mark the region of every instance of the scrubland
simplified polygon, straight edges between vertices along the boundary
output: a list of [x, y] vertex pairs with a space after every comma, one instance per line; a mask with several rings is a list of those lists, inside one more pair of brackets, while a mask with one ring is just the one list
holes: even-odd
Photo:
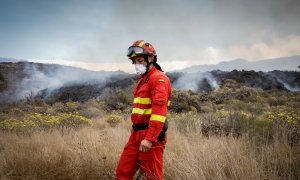
[[[300, 92], [270, 91], [261, 91], [245, 87], [234, 88], [230, 87], [223, 87], [209, 94], [199, 94], [188, 91], [174, 89], [172, 103], [168, 116], [169, 121], [168, 142], [165, 149], [164, 160], [164, 176], [166, 180], [177, 179], [256, 179], [298, 179], [300, 175], [300, 147], [299, 143], [300, 133]], [[26, 101], [0, 106], [0, 175], [1, 179], [115, 179], [115, 171], [119, 157], [130, 133], [131, 126], [130, 115], [131, 105], [126, 102], [121, 102], [132, 98], [128, 94], [119, 90], [113, 97], [102, 100], [91, 100], [84, 102], [72, 102], [47, 104], [42, 100]]]

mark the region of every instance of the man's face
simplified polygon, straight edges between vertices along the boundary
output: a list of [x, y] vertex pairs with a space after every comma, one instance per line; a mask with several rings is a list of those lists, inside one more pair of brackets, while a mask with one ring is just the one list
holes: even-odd
[[[146, 62], [144, 57], [142, 56], [137, 56], [132, 58], [133, 64], [140, 64], [147, 65], [147, 62]], [[154, 60], [154, 56], [148, 56], [148, 61], [151, 62]]]
[[137, 56], [132, 58], [133, 64], [140, 64], [147, 65], [146, 61], [145, 61], [144, 57], [140, 56]]

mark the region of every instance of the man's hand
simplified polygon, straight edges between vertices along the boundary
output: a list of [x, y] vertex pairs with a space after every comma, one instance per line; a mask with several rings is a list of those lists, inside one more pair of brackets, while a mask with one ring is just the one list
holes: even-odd
[[148, 152], [152, 146], [152, 142], [146, 139], [144, 139], [143, 141], [142, 139], [139, 149], [139, 151], [146, 152]]

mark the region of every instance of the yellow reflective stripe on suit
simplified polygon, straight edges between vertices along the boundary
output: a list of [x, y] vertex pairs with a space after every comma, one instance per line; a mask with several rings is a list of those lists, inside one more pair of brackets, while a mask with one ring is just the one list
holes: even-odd
[[150, 98], [146, 98], [136, 97], [138, 98], [134, 98], [134, 103], [145, 104], [151, 104], [151, 99]]
[[169, 100], [168, 99], [167, 106], [169, 107], [171, 105], [171, 101]]
[[132, 114], [138, 114], [142, 115], [147, 114], [145, 115], [150, 115], [152, 111], [152, 108], [147, 109], [133, 108], [132, 110]]
[[[145, 104], [151, 104], [151, 99], [149, 98], [144, 98], [136, 97], [138, 98], [134, 98], [134, 103]], [[169, 99], [167, 102], [167, 106], [170, 106], [171, 105], [171, 101]]]
[[[132, 113], [133, 114], [148, 115], [150, 115], [152, 111], [152, 108], [147, 109], [133, 108]], [[166, 117], [165, 116], [157, 115], [153, 114], [152, 116], [151, 114], [150, 120], [163, 122], [164, 123], [166, 119]]]
[[166, 119], [166, 117], [165, 116], [157, 115], [151, 115], [150, 120], [155, 121], [159, 121], [164, 123]]

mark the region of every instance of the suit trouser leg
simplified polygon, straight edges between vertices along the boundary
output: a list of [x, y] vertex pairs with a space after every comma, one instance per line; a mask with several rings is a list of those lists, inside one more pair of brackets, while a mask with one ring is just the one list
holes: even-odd
[[142, 139], [144, 139], [145, 132], [141, 131], [136, 132], [138, 133], [132, 133], [127, 144], [126, 145], [121, 155], [118, 166], [116, 172], [116, 180], [127, 180], [132, 179], [139, 167], [147, 179], [159, 179], [159, 180], [163, 179], [163, 154], [166, 141], [154, 143], [152, 147], [149, 152], [144, 153], [139, 151], [139, 144]]
[[138, 164], [138, 154], [139, 152], [136, 146], [135, 146], [129, 142], [128, 143], [125, 147], [121, 155], [118, 166], [116, 172], [116, 179], [119, 180], [132, 180], [135, 174], [139, 167]]
[[163, 160], [164, 142], [158, 142], [160, 143], [155, 143], [154, 145], [149, 152], [145, 153], [141, 152], [139, 153], [140, 167], [143, 173], [147, 179], [152, 180], [162, 180], [163, 178]]

